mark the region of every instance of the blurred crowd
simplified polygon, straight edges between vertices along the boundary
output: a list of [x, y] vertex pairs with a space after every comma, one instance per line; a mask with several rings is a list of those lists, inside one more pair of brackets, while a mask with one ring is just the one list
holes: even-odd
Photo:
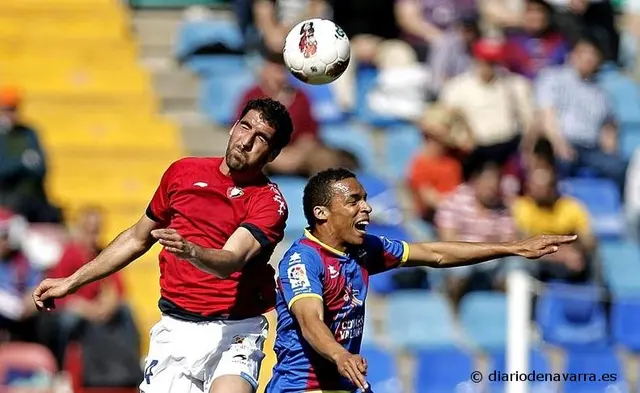
[[[640, 176], [620, 151], [619, 122], [613, 109], [615, 104], [598, 83], [598, 72], [607, 67], [634, 74], [636, 67], [635, 38], [638, 34], [634, 1], [622, 4], [604, 0], [545, 1], [467, 0], [241, 0], [235, 2], [236, 15], [245, 38], [264, 59], [258, 83], [243, 99], [262, 95], [281, 100], [289, 106], [296, 126], [294, 141], [269, 168], [274, 174], [308, 176], [322, 168], [339, 165], [358, 170], [357, 159], [322, 144], [306, 92], [289, 84], [287, 72], [278, 53], [291, 26], [309, 17], [329, 17], [346, 31], [352, 46], [352, 60], [345, 74], [331, 86], [341, 109], [348, 113], [355, 109], [355, 74], [366, 67], [376, 68], [378, 75], [376, 85], [367, 98], [372, 109], [380, 115], [391, 116], [416, 124], [423, 135], [423, 146], [412, 159], [403, 185], [411, 192], [416, 214], [434, 230], [436, 240], [507, 241], [543, 233], [579, 235], [579, 241], [530, 269], [537, 279], [582, 283], [598, 281], [598, 269], [594, 261], [597, 244], [588, 210], [580, 201], [562, 193], [559, 185], [563, 179], [584, 176], [608, 179], [617, 187], [621, 201], [625, 195], [625, 184]], [[475, 267], [451, 269], [435, 278], [456, 304], [465, 292], [476, 289], [503, 289], [505, 271], [519, 263], [499, 261]], [[419, 287], [421, 279], [402, 281]], [[630, 212], [629, 221], [636, 230], [637, 224]]]
[[[69, 365], [68, 347], [71, 342], [82, 343], [83, 382], [87, 386], [136, 386], [141, 375], [138, 331], [126, 300], [121, 279], [117, 274], [101, 281], [90, 284], [57, 304], [54, 313], [38, 313], [31, 297], [33, 289], [45, 277], [59, 278], [69, 276], [100, 252], [103, 222], [102, 212], [96, 207], [86, 207], [71, 221], [65, 221], [61, 209], [51, 204], [45, 192], [45, 179], [47, 172], [46, 155], [40, 144], [37, 131], [21, 121], [19, 114], [21, 94], [16, 88], [4, 86], [0, 88], [0, 343], [9, 342], [39, 343], [47, 347], [55, 357], [57, 370], [62, 370]], [[4, 383], [10, 384], [26, 376], [18, 374], [6, 376]]]

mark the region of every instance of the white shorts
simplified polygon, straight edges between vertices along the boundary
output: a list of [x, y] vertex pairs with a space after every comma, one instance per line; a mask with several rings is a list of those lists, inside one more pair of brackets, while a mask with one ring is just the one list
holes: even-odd
[[163, 315], [160, 321], [154, 325], [150, 332], [150, 346], [148, 355], [145, 361], [143, 380], [140, 385], [140, 391], [144, 393], [208, 393], [211, 385], [217, 377], [225, 375], [237, 375], [243, 378], [256, 389], [261, 362], [265, 355], [263, 349], [268, 330], [268, 320], [262, 316], [236, 321], [188, 322]]

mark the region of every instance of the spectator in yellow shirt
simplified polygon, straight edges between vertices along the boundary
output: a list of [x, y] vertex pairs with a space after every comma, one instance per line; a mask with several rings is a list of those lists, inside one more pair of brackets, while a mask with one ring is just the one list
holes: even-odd
[[580, 282], [589, 279], [591, 275], [590, 258], [595, 249], [596, 243], [591, 230], [589, 214], [584, 206], [576, 199], [566, 196], [561, 196], [558, 191], [556, 174], [552, 166], [539, 166], [530, 172], [527, 180], [525, 196], [519, 198], [512, 204], [512, 212], [517, 228], [522, 235], [527, 236], [542, 234], [578, 234], [578, 242], [561, 248], [554, 256], [544, 257], [539, 265], [539, 278], [544, 281], [553, 280], [561, 280], [571, 282]]

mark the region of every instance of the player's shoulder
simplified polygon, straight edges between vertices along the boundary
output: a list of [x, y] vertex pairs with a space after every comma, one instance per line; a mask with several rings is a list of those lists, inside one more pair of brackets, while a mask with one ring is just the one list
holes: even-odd
[[167, 171], [171, 171], [176, 172], [187, 170], [202, 169], [213, 167], [220, 165], [222, 158], [220, 157], [201, 157], [185, 156], [187, 157], [182, 157], [172, 162], [169, 166]]
[[296, 264], [301, 264], [319, 266], [323, 264], [322, 255], [317, 249], [307, 243], [303, 236], [292, 243], [288, 250], [284, 254], [280, 262], [279, 267], [280, 271], [286, 270], [289, 266]]

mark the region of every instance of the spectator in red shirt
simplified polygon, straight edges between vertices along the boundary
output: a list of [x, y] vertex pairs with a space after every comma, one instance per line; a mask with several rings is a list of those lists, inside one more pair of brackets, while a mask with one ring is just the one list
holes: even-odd
[[246, 92], [237, 109], [239, 114], [248, 101], [258, 98], [270, 98], [278, 101], [287, 107], [293, 122], [294, 128], [290, 144], [284, 148], [278, 157], [266, 167], [268, 172], [275, 175], [297, 175], [307, 177], [330, 167], [347, 167], [355, 170], [355, 161], [344, 152], [323, 145], [318, 134], [318, 124], [312, 113], [311, 103], [304, 91], [291, 86], [288, 82], [288, 73], [283, 64], [281, 56], [267, 53], [262, 67], [259, 74], [259, 82]]
[[[67, 346], [71, 340], [82, 339], [83, 333], [87, 331], [89, 325], [119, 325], [122, 340], [128, 343], [130, 348], [134, 349], [138, 358], [139, 338], [131, 313], [123, 298], [124, 291], [123, 283], [118, 272], [100, 281], [95, 281], [80, 288], [74, 293], [59, 301], [57, 312], [50, 315], [44, 314], [42, 328], [40, 334], [42, 341], [50, 347], [62, 368]], [[72, 240], [66, 244], [59, 262], [51, 270], [47, 276], [54, 278], [68, 277], [98, 255], [101, 250], [100, 239], [102, 228], [102, 213], [98, 208], [88, 207], [80, 213], [75, 226], [72, 230]], [[90, 351], [91, 347], [84, 350]]]

